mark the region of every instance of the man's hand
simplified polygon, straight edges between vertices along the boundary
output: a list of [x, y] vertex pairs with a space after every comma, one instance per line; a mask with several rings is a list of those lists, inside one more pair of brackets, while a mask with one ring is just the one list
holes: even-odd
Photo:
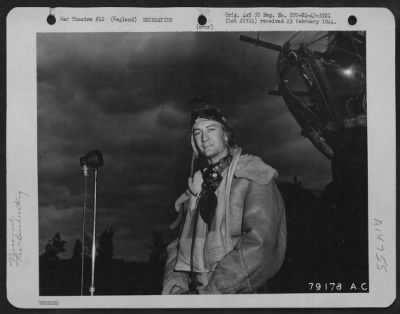
[[188, 180], [188, 187], [189, 191], [192, 195], [196, 196], [200, 193], [202, 188], [203, 178], [201, 171], [197, 171], [194, 175], [193, 178], [189, 177]]
[[180, 211], [184, 208], [183, 207], [184, 202], [188, 200], [189, 198], [189, 196], [185, 193], [184, 193], [176, 200], [174, 205], [176, 212], [182, 212]]

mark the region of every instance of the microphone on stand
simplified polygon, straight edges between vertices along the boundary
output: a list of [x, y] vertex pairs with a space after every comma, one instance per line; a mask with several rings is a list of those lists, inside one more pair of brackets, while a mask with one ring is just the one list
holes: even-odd
[[84, 166], [89, 167], [93, 169], [97, 169], [105, 164], [104, 163], [104, 162], [102, 154], [100, 150], [93, 150], [89, 152], [84, 156], [80, 157], [80, 163], [83, 170], [84, 170]]
[[83, 233], [82, 237], [83, 241], [82, 246], [82, 268], [81, 273], [81, 295], [83, 295], [83, 285], [84, 263], [84, 246], [85, 224], [86, 198], [86, 182], [88, 175], [88, 169], [92, 167], [94, 174], [94, 203], [93, 220], [92, 243], [92, 266], [91, 285], [89, 290], [92, 297], [95, 291], [94, 282], [94, 272], [95, 266], [96, 246], [96, 205], [97, 197], [96, 199], [97, 187], [97, 174], [98, 168], [104, 165], [104, 162], [102, 154], [100, 150], [92, 150], [84, 156], [80, 157], [80, 163], [83, 173], [85, 180], [85, 198], [84, 202], [83, 223]]

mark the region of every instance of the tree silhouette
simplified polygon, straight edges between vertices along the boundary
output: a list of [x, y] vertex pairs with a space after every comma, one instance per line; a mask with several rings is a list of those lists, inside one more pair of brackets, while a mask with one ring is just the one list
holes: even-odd
[[73, 251], [72, 259], [81, 259], [82, 253], [82, 243], [80, 239], [76, 239], [75, 242], [74, 246]]
[[64, 252], [65, 252], [65, 247], [66, 241], [62, 240], [59, 232], [58, 232], [54, 235], [53, 239], [49, 240], [47, 244], [46, 244], [44, 256], [49, 260], [52, 261], [58, 260], [58, 254]]
[[115, 232], [112, 227], [108, 228], [107, 228], [100, 234], [99, 239], [99, 247], [97, 251], [100, 260], [108, 261], [112, 260], [114, 253], [113, 237], [115, 233]]
[[89, 257], [91, 256], [92, 248], [92, 238], [91, 234], [85, 233], [84, 236], [84, 255]]

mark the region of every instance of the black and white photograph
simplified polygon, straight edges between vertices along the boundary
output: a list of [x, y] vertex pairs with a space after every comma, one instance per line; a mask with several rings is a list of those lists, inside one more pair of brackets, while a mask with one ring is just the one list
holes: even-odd
[[[365, 54], [365, 32], [241, 32], [187, 33], [45, 33], [37, 35], [39, 238], [41, 295], [89, 295], [91, 288], [100, 295], [199, 293], [253, 293], [368, 292], [367, 191], [367, 120]], [[222, 177], [208, 187], [204, 183], [215, 173]], [[212, 191], [213, 200], [203, 191]]]
[[[338, 9], [311, 11], [258, 8], [251, 9], [186, 9], [195, 18], [195, 29], [179, 20], [183, 11], [170, 8], [159, 12], [143, 8], [121, 16], [122, 11], [51, 9], [25, 11], [47, 17], [46, 21], [20, 33], [20, 38], [28, 37], [26, 58], [9, 57], [9, 91], [8, 132], [20, 141], [8, 141], [7, 291], [9, 302], [26, 307], [168, 307], [212, 307], [360, 306], [386, 306], [394, 293], [395, 261], [395, 196], [393, 94], [390, 65], [393, 49], [386, 41], [393, 35], [384, 10], [374, 10], [388, 36], [376, 37], [378, 30], [365, 21], [368, 11], [361, 9], [354, 16]], [[24, 16], [22, 10], [9, 18], [9, 29]], [[379, 46], [385, 52], [378, 67], [371, 62], [379, 53]], [[24, 46], [13, 35], [8, 48]], [[377, 167], [381, 153], [386, 155], [385, 167]], [[22, 288], [23, 277], [30, 275], [33, 281]], [[388, 295], [377, 301], [386, 283]], [[26, 77], [18, 78], [20, 69], [26, 69]]]

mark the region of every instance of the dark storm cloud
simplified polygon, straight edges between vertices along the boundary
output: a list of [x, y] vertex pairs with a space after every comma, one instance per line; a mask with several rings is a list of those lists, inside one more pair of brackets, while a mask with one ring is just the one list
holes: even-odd
[[[126, 36], [119, 37], [108, 33], [101, 37], [97, 35], [97, 42], [92, 38], [86, 45], [82, 43], [88, 40], [88, 36], [64, 34], [57, 37], [43, 39], [54, 50], [58, 50], [65, 58], [50, 57], [39, 70], [39, 82], [52, 82], [64, 88], [72, 88], [77, 92], [81, 93], [108, 113], [126, 113], [144, 110], [153, 105], [174, 99], [178, 103], [185, 106], [188, 100], [195, 97], [206, 97], [223, 108], [235, 110], [234, 104], [245, 105], [249, 95], [262, 91], [267, 92], [267, 83], [275, 80], [275, 64], [270, 61], [269, 55], [276, 57], [277, 53], [254, 47], [239, 41], [239, 33], [226, 34], [222, 33], [196, 34], [183, 33], [178, 37], [163, 37], [158, 34], [131, 35], [130, 54], [121, 48], [117, 49]], [[152, 47], [144, 52], [136, 47], [135, 38], [143, 45], [145, 41]], [[284, 35], [276, 33], [270, 36], [272, 40], [281, 41]], [[59, 91], [61, 97], [70, 97], [72, 91]], [[76, 53], [72, 53], [69, 47], [73, 47]], [[107, 50], [112, 46], [115, 50]], [[255, 38], [256, 34], [249, 34]]]
[[[170, 223], [174, 218], [173, 202], [184, 189], [189, 172], [191, 154], [190, 145], [189, 112], [198, 105], [189, 102], [196, 98], [203, 99], [221, 108], [235, 132], [238, 142], [247, 152], [259, 155], [279, 171], [283, 180], [290, 179], [297, 174], [305, 185], [320, 187], [326, 183], [328, 164], [308, 141], [300, 136], [300, 130], [280, 97], [267, 95], [269, 91], [277, 89], [275, 68], [277, 53], [239, 41], [239, 33], [149, 33], [59, 34], [38, 34], [38, 155], [40, 222], [40, 240], [42, 245], [59, 230], [70, 246], [79, 235], [83, 198], [83, 180], [78, 158], [96, 147], [104, 153], [105, 166], [99, 169], [98, 194], [99, 230], [112, 226], [115, 230], [116, 257], [146, 259], [151, 241], [151, 231], [158, 225]], [[261, 33], [260, 38], [282, 45], [289, 33]], [[92, 205], [93, 177], [89, 177], [89, 209]]]
[[[40, 39], [44, 44], [43, 49], [39, 51], [39, 57], [43, 58], [43, 64], [38, 76], [40, 81], [52, 81], [65, 87], [71, 86], [85, 97], [95, 103], [107, 113], [120, 113], [135, 112], [145, 110], [150, 106], [179, 97], [185, 90], [182, 85], [187, 81], [187, 74], [182, 75], [188, 62], [184, 62], [191, 54], [195, 39], [192, 34], [188, 33], [178, 37], [167, 34], [150, 34], [132, 34], [128, 36], [119, 34], [88, 35], [80, 34], [62, 34], [52, 37], [43, 35]], [[50, 54], [45, 48], [53, 50]]]

